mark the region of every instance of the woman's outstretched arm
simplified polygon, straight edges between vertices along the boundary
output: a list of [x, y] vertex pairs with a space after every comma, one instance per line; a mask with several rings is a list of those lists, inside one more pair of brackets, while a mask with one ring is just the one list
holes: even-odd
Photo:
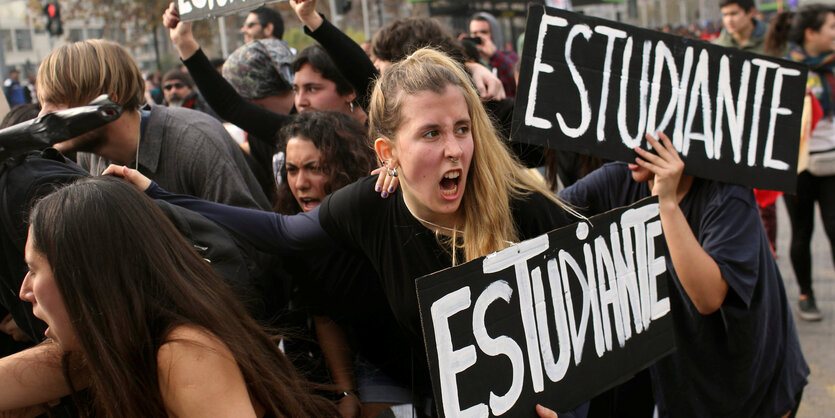
[[312, 211], [295, 215], [283, 215], [271, 212], [236, 207], [203, 200], [192, 196], [169, 193], [137, 171], [121, 166], [112, 165], [102, 174], [110, 174], [125, 178], [152, 198], [159, 199], [196, 212], [233, 231], [258, 249], [271, 252], [284, 253], [334, 248], [336, 245], [319, 223], [318, 208]]
[[[0, 391], [0, 414], [7, 411], [19, 410], [44, 404], [61, 398], [70, 394], [71, 390], [63, 374], [62, 359], [64, 352], [58, 344], [48, 341], [29, 349], [7, 356], [0, 359]], [[87, 380], [74, 377], [74, 383], [78, 386]]]

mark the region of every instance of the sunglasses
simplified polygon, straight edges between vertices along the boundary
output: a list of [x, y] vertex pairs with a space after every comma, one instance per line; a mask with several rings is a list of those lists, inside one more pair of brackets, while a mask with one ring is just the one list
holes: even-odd
[[174, 88], [180, 89], [186, 86], [185, 85], [185, 84], [178, 82], [177, 83], [167, 84], [163, 87], [166, 91], [170, 90]]
[[247, 28], [251, 28], [256, 25], [260, 25], [260, 23], [258, 22], [249, 22], [245, 24], [246, 29]]

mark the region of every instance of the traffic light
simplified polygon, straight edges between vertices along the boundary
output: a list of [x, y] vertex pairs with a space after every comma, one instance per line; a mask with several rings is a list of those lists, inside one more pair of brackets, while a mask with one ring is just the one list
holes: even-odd
[[51, 36], [59, 36], [63, 34], [63, 31], [60, 13], [60, 5], [56, 2], [48, 2], [44, 7], [44, 13], [47, 17], [47, 23], [46, 28]]

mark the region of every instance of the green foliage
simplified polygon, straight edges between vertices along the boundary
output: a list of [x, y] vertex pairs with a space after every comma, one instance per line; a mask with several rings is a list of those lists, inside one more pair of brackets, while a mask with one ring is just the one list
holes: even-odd
[[[290, 46], [300, 51], [309, 46], [314, 44], [315, 42], [311, 37], [305, 34], [301, 26], [294, 26], [296, 27], [287, 28], [283, 38], [288, 44]], [[349, 37], [359, 44], [361, 44], [366, 41], [364, 31], [352, 28], [348, 28], [344, 31]]]

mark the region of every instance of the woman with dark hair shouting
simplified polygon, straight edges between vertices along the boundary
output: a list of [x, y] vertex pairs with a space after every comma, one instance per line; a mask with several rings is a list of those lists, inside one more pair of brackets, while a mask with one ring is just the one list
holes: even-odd
[[[332, 403], [310, 394], [311, 386], [301, 379], [270, 337], [249, 316], [224, 282], [181, 236], [153, 202], [130, 185], [116, 178], [100, 177], [78, 181], [51, 194], [36, 204], [31, 214], [25, 258], [29, 269], [20, 292], [21, 299], [32, 303], [34, 314], [47, 323], [48, 341], [34, 351], [19, 353], [18, 361], [0, 364], [0, 373], [16, 366], [18, 385], [5, 386], [0, 408], [29, 406], [44, 399], [33, 399], [30, 390], [35, 384], [37, 396], [61, 395], [89, 386], [93, 393], [92, 413], [98, 416], [277, 416], [336, 416]], [[49, 356], [63, 355], [63, 372], [51, 367]], [[63, 373], [66, 385], [55, 378]]]

